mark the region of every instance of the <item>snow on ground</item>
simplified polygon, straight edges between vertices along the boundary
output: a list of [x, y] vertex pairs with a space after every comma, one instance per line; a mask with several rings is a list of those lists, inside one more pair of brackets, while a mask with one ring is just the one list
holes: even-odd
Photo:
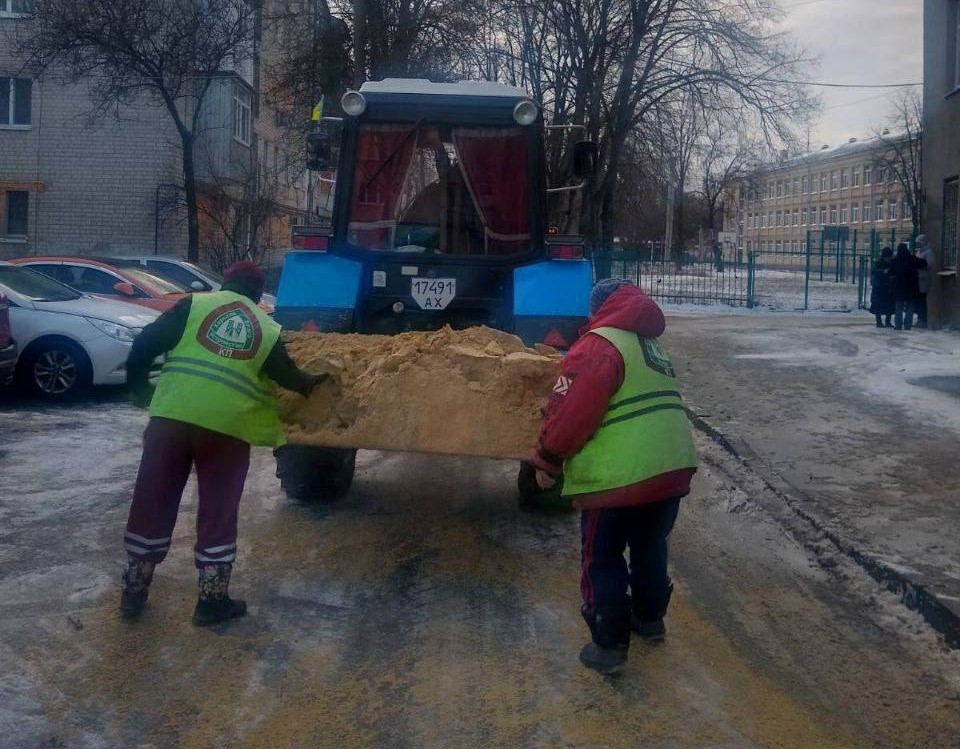
[[[850, 330], [841, 331], [851, 347], [823, 347], [812, 345], [808, 331], [805, 340], [799, 335], [791, 335], [789, 329], [738, 332], [734, 336], [758, 352], [738, 355], [738, 359], [775, 361], [785, 365], [814, 366], [838, 372], [855, 387], [885, 402], [916, 411], [923, 417], [960, 433], [960, 410], [957, 406], [956, 395], [949, 392], [951, 380], [960, 380], [960, 335], [945, 331], [877, 329], [865, 318], [864, 327], [855, 337], [849, 336]], [[842, 335], [825, 328], [822, 332], [824, 336]], [[850, 324], [854, 320], [846, 317], [838, 320]], [[931, 387], [929, 383], [936, 383], [941, 387]]]

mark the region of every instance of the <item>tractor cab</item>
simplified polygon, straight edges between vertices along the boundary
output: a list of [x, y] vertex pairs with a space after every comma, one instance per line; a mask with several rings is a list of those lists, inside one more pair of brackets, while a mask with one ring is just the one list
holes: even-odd
[[[570, 345], [587, 316], [592, 273], [580, 238], [555, 236], [548, 231], [542, 114], [524, 90], [492, 82], [433, 83], [428, 81], [391, 79], [368, 83], [342, 97], [343, 118], [325, 118], [308, 139], [308, 166], [320, 172], [333, 194], [332, 209], [325, 225], [294, 228], [293, 251], [286, 255], [274, 317], [287, 329], [391, 334], [406, 331], [484, 325], [519, 334], [528, 344], [544, 342], [561, 347]], [[576, 144], [577, 174], [584, 175], [595, 149], [590, 142]], [[575, 185], [555, 187], [552, 191], [576, 189]]]

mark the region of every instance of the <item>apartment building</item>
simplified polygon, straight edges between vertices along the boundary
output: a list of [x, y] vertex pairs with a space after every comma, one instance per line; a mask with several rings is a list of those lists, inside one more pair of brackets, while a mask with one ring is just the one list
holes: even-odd
[[[108, 117], [93, 118], [92, 86], [85, 82], [70, 84], [26, 70], [11, 48], [11, 27], [22, 19], [27, 0], [0, 0], [0, 258], [37, 254], [158, 253], [185, 256], [187, 244], [186, 210], [183, 203], [181, 141], [165, 108], [146, 97]], [[291, 223], [305, 215], [306, 187], [297, 170], [297, 155], [283, 148], [283, 127], [275, 111], [262, 100], [259, 56], [271, 38], [258, 39], [256, 58], [216, 74], [205, 97], [194, 155], [197, 167], [202, 255], [228, 242], [257, 242], [268, 248], [288, 246]], [[270, 215], [253, 220], [251, 206], [262, 211], [265, 204]]]
[[772, 164], [745, 177], [732, 187], [724, 222], [726, 231], [738, 233], [738, 248], [747, 252], [800, 252], [805, 251], [808, 231], [840, 226], [859, 231], [909, 232], [912, 227], [912, 213], [902, 187], [891, 169], [887, 168], [880, 157], [887, 149], [877, 137], [861, 141], [854, 138], [847, 143]]
[[923, 186], [925, 198], [924, 230], [933, 245], [937, 259], [933, 281], [928, 297], [930, 325], [960, 327], [960, 286], [957, 276], [960, 241], [960, 0], [926, 0], [924, 4], [924, 121]]

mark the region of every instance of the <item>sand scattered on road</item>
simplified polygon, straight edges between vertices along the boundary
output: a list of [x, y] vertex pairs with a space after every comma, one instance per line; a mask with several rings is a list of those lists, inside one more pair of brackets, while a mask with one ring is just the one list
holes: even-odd
[[542, 408], [559, 373], [560, 354], [548, 347], [527, 348], [517, 336], [485, 327], [456, 331], [448, 327], [434, 332], [413, 332], [392, 336], [345, 334], [293, 333], [285, 335], [286, 348], [299, 366], [312, 373], [330, 372], [335, 377], [318, 387], [308, 399], [285, 391], [280, 397], [282, 416], [287, 425], [287, 436], [292, 443], [515, 458], [526, 457], [536, 445]]

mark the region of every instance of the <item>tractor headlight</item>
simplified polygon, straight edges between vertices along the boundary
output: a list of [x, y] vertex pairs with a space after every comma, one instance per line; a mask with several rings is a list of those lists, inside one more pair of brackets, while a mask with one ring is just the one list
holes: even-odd
[[133, 328], [94, 318], [85, 318], [88, 322], [104, 334], [112, 338], [125, 342], [132, 342], [137, 335], [141, 332], [141, 328]]
[[356, 117], [361, 115], [365, 112], [367, 104], [365, 97], [359, 91], [347, 91], [343, 96], [341, 100], [341, 105], [344, 112], [348, 115]]
[[538, 114], [538, 107], [534, 101], [526, 99], [517, 103], [513, 110], [513, 116], [515, 121], [522, 126], [527, 126], [532, 124], [536, 121]]

